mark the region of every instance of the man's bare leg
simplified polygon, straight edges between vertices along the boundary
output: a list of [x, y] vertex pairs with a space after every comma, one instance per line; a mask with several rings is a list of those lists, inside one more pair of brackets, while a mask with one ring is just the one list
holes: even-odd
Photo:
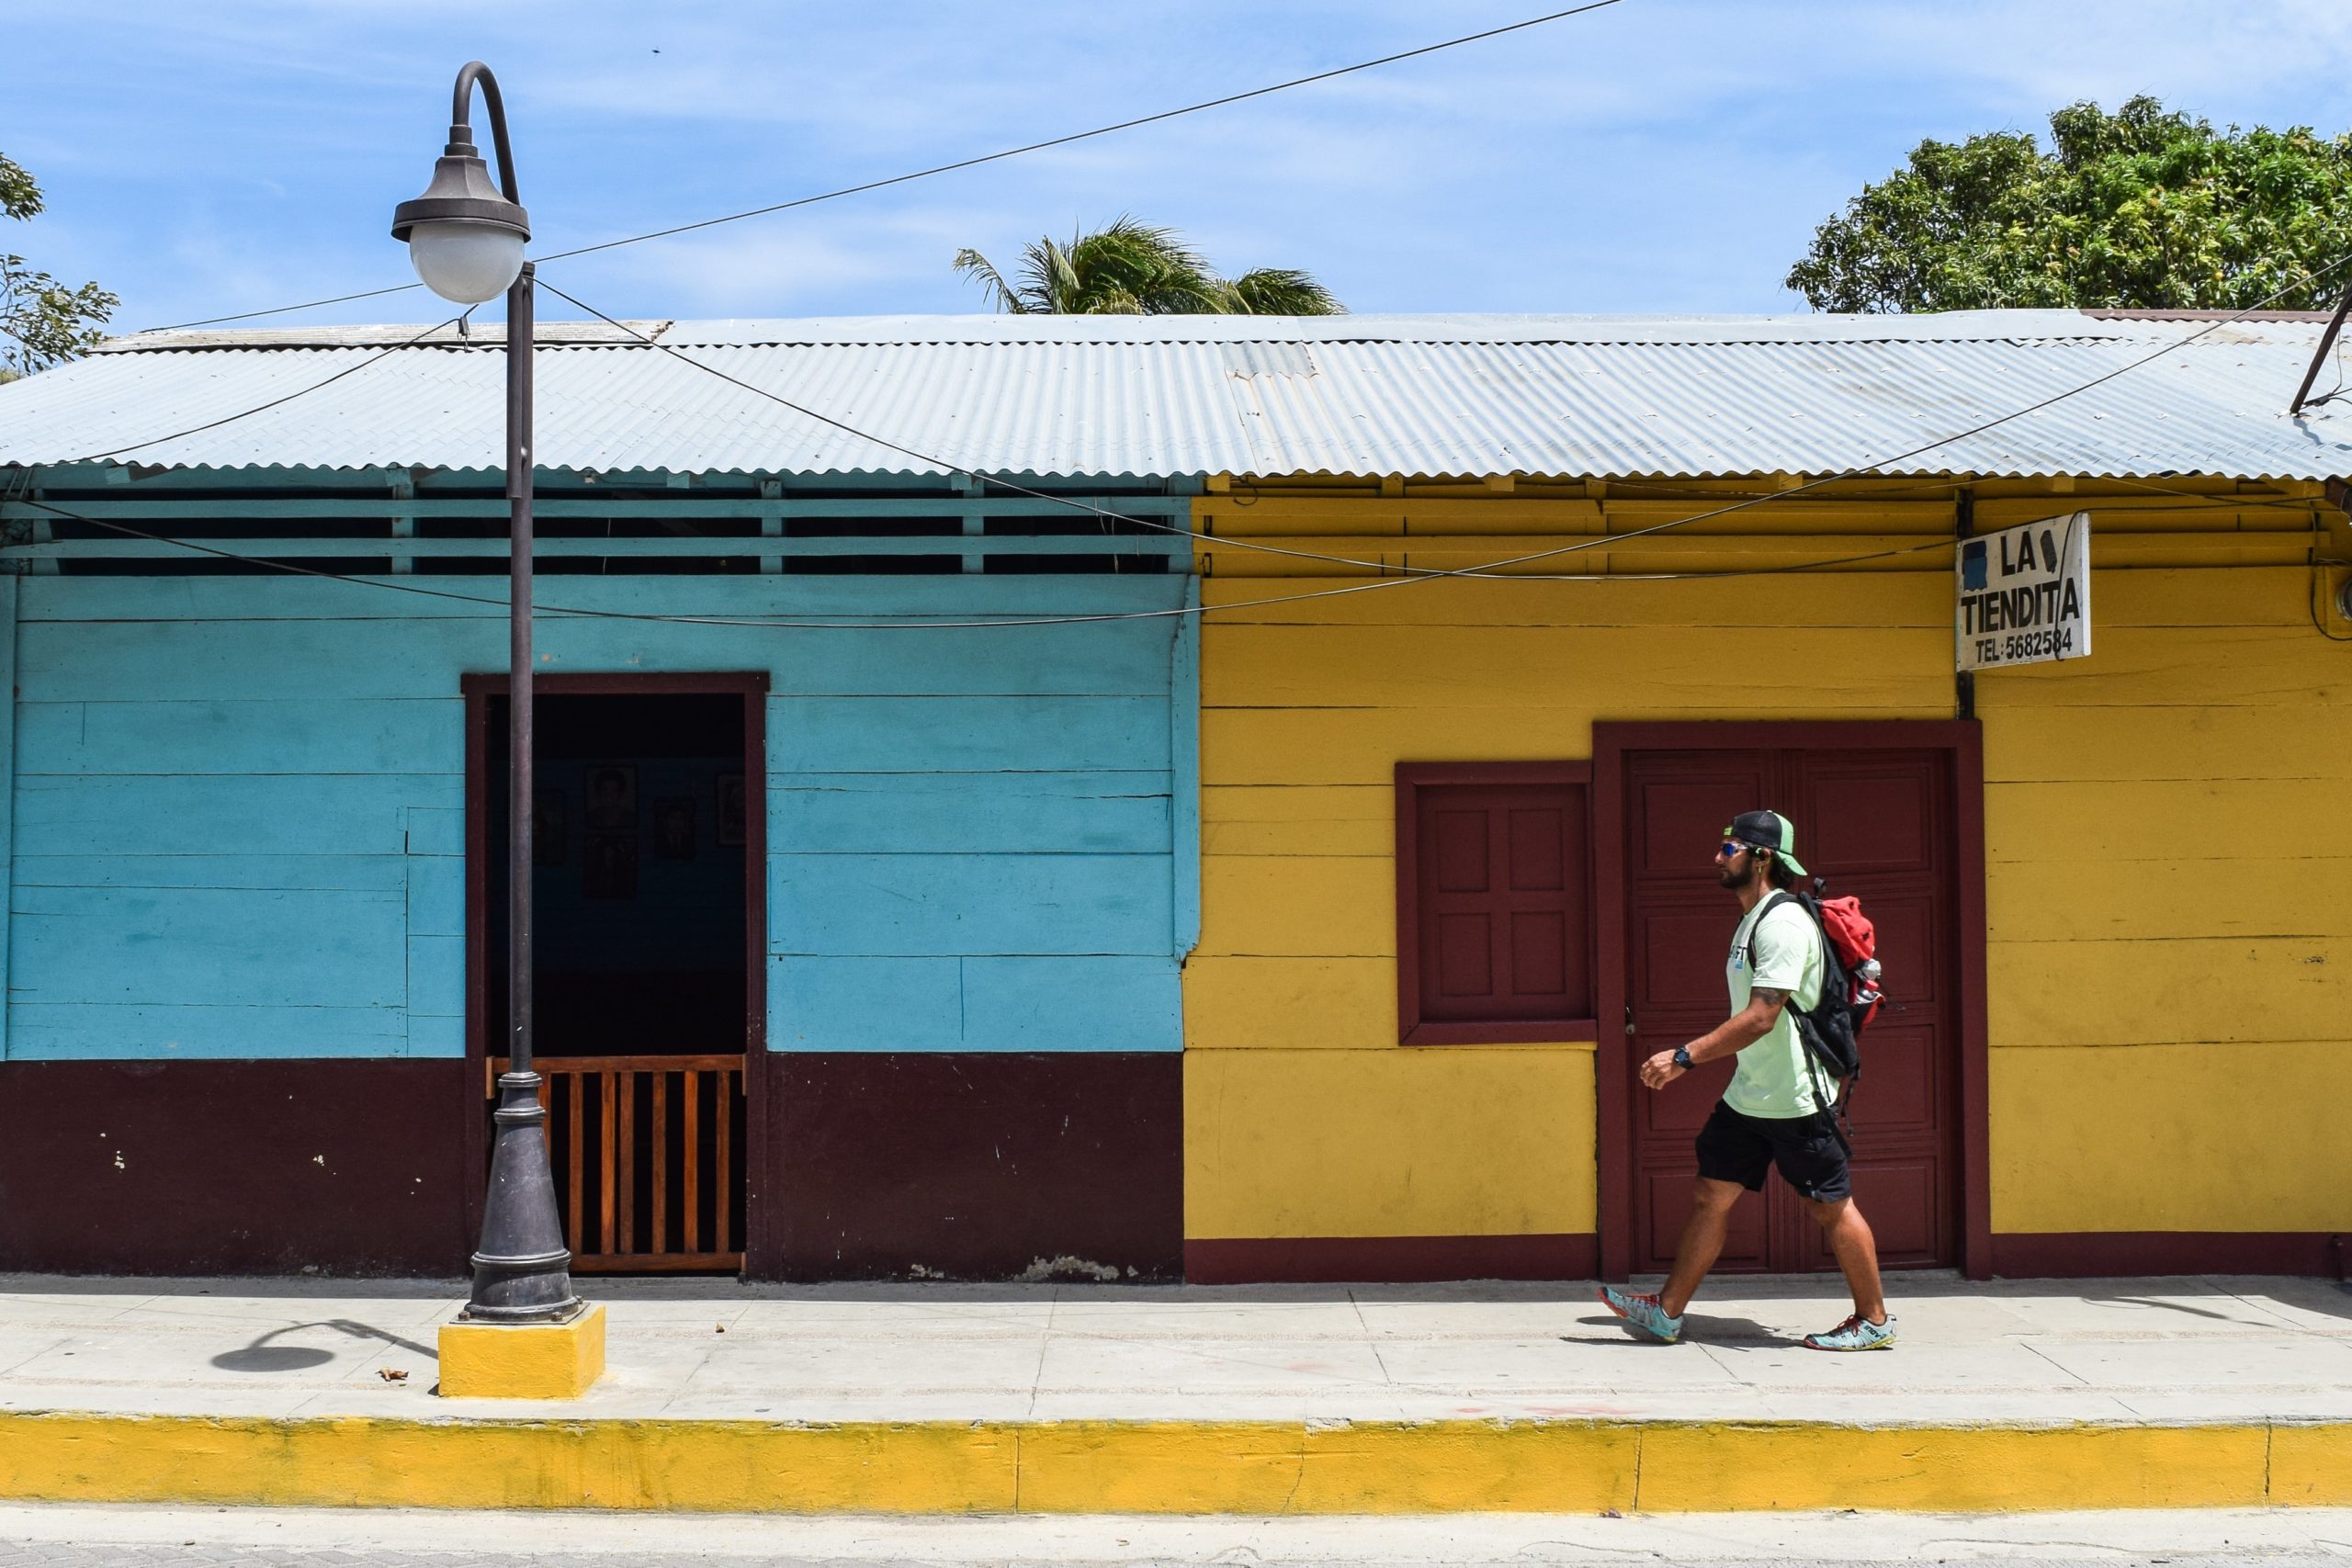
[[1887, 1316], [1872, 1233], [1851, 1198], [1823, 1201], [1807, 1201], [1807, 1206], [1824, 1232], [1849, 1284], [1857, 1314], [1873, 1324], [1883, 1324]]
[[1660, 1306], [1668, 1316], [1679, 1318], [1718, 1258], [1726, 1239], [1730, 1213], [1744, 1190], [1738, 1184], [1701, 1178], [1696, 1180], [1692, 1211], [1679, 1241], [1674, 1266], [1660, 1293]]

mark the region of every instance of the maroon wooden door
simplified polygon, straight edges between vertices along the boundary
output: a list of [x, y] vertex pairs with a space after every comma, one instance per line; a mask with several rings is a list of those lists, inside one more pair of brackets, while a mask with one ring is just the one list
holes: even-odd
[[[1799, 856], [1834, 895], [1857, 894], [1874, 922], [1891, 998], [1863, 1041], [1865, 1069], [1854, 1102], [1856, 1193], [1888, 1267], [1951, 1267], [1958, 1261], [1961, 1226], [1956, 820], [1945, 750], [1756, 749], [1628, 751], [1623, 798], [1628, 1046], [1623, 1092], [1632, 1099], [1632, 1270], [1667, 1269], [1687, 1214], [1695, 1167], [1690, 1143], [1732, 1074], [1729, 1061], [1702, 1066], [1662, 1093], [1644, 1089], [1635, 1075], [1644, 1057], [1702, 1034], [1726, 1016], [1725, 964], [1740, 908], [1718, 882], [1713, 852], [1736, 813], [1763, 806], [1781, 810], [1796, 824]], [[1796, 1195], [1773, 1175], [1761, 1196], [1740, 1201], [1721, 1268], [1790, 1272], [1835, 1267]]]

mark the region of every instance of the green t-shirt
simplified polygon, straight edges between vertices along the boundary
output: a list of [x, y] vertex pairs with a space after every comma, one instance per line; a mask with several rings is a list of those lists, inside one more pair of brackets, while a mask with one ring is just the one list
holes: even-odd
[[[1825, 955], [1820, 932], [1802, 905], [1784, 899], [1758, 926], [1766, 900], [1748, 911], [1736, 929], [1725, 971], [1733, 1014], [1747, 1007], [1753, 987], [1760, 986], [1791, 993], [1772, 1030], [1737, 1053], [1736, 1071], [1723, 1099], [1736, 1112], [1758, 1118], [1784, 1119], [1808, 1115], [1823, 1108], [1796, 1024], [1796, 1013], [1818, 1004], [1824, 981]], [[1834, 1096], [1836, 1084], [1818, 1067], [1823, 1087]], [[1754, 973], [1747, 966], [1751, 936], [1755, 952]]]

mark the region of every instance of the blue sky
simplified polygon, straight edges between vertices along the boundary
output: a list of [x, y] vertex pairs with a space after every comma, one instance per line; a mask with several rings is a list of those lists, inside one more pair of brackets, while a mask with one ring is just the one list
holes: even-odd
[[[616, 315], [705, 317], [967, 311], [986, 304], [948, 265], [966, 243], [1008, 263], [1024, 239], [1128, 212], [1183, 230], [1223, 268], [1291, 265], [1316, 271], [1358, 310], [1762, 311], [1803, 307], [1780, 283], [1820, 220], [1925, 137], [2041, 126], [2052, 107], [2147, 91], [2218, 121], [2352, 129], [2352, 7], [2338, 0], [1994, 0], [1948, 5], [1627, 0], [1611, 9], [1428, 59], [987, 168], [549, 266], [547, 278]], [[10, 20], [12, 71], [0, 146], [44, 182], [51, 209], [0, 242], [74, 282], [94, 276], [124, 296], [119, 326], [140, 328], [410, 280], [388, 217], [430, 175], [456, 66], [478, 54], [504, 83], [538, 249], [555, 251], [856, 182], [1273, 81], [1540, 12], [1543, 0], [1323, 0], [809, 4], [362, 0], [144, 5], [96, 1], [27, 8]], [[280, 321], [424, 321], [437, 314], [422, 290]]]

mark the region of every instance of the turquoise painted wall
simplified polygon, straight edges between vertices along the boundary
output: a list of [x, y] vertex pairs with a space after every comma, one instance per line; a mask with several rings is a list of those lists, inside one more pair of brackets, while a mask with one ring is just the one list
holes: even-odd
[[[16, 675], [9, 833], [5, 1052], [8, 1059], [458, 1055], [463, 1055], [463, 712], [458, 676], [505, 666], [503, 611], [334, 582], [285, 578], [30, 575], [10, 579]], [[779, 630], [544, 617], [537, 632], [543, 671], [768, 671], [770, 1048], [780, 1050], [1178, 1050], [1178, 966], [1197, 929], [1196, 637], [1189, 616], [984, 630]], [[1185, 576], [974, 576], [548, 577], [541, 603], [687, 615], [928, 618], [1083, 615], [1179, 608], [1190, 589]], [[418, 579], [495, 597], [496, 578]]]

